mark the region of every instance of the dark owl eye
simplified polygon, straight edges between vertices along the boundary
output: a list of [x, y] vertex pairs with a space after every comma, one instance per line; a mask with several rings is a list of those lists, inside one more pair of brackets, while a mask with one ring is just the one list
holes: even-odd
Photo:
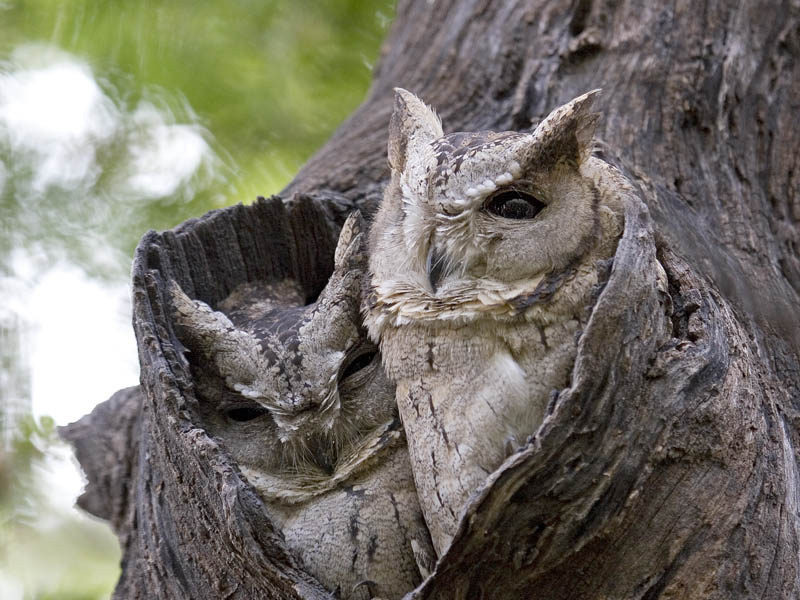
[[485, 203], [484, 208], [486, 211], [496, 216], [509, 219], [533, 219], [546, 205], [528, 193], [514, 190], [508, 190], [496, 194], [490, 197]]
[[231, 420], [239, 422], [247, 422], [259, 418], [268, 412], [267, 408], [257, 405], [252, 405], [250, 406], [242, 406], [228, 409], [224, 414]]
[[356, 356], [346, 367], [342, 372], [340, 378], [341, 380], [345, 380], [352, 375], [365, 368], [370, 364], [377, 354], [377, 351], [368, 351]]

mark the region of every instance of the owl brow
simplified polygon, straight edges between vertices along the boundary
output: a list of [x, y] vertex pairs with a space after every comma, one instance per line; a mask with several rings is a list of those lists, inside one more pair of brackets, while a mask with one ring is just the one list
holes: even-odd
[[510, 191], [516, 192], [529, 193], [535, 192], [536, 187], [533, 181], [529, 179], [520, 179], [506, 185], [498, 187], [497, 189], [486, 197], [488, 199], [498, 194]]
[[493, 147], [499, 144], [502, 140], [519, 135], [515, 132], [504, 132], [482, 131], [480, 132], [458, 132], [447, 135], [433, 142], [432, 146], [436, 154], [437, 166], [437, 172], [443, 173], [450, 171], [457, 174], [465, 158], [473, 156], [479, 152]]
[[227, 389], [223, 399], [213, 402], [218, 411], [224, 412], [231, 409], [254, 406], [264, 407], [260, 403], [255, 400], [243, 396], [237, 392], [228, 390]]

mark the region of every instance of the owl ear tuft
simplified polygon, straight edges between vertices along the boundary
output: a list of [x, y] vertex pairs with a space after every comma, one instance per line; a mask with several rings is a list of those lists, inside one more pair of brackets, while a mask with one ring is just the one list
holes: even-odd
[[338, 270], [344, 268], [351, 268], [354, 261], [365, 259], [365, 252], [363, 246], [363, 235], [364, 223], [360, 211], [354, 211], [348, 217], [344, 224], [340, 233], [334, 256], [334, 268]]
[[223, 313], [214, 311], [205, 303], [198, 300], [194, 300], [187, 296], [178, 283], [171, 279], [167, 284], [173, 308], [173, 321], [180, 341], [193, 352], [201, 356], [206, 355], [210, 356], [213, 350], [227, 333], [236, 329], [233, 324]]
[[538, 148], [537, 157], [538, 161], [554, 165], [559, 162], [566, 161], [579, 166], [592, 154], [592, 143], [600, 113], [589, 112], [594, 100], [601, 90], [596, 89], [577, 97], [551, 112], [536, 128], [533, 134]]
[[215, 311], [204, 302], [189, 298], [176, 281], [170, 280], [167, 285], [173, 309], [172, 319], [178, 339], [194, 356], [193, 362], [205, 370], [222, 377], [231, 388], [240, 391], [233, 382], [258, 382], [259, 374], [265, 372], [266, 366], [258, 340], [249, 333], [238, 328], [221, 312]]
[[443, 132], [440, 120], [433, 110], [413, 94], [401, 88], [395, 88], [395, 100], [389, 128], [388, 157], [391, 168], [395, 171], [402, 171], [405, 167], [409, 155], [417, 151], [420, 146], [442, 136]]

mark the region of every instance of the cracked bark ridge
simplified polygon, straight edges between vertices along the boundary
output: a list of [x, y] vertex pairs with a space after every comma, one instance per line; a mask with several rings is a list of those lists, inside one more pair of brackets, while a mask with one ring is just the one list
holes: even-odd
[[[565, 101], [593, 88], [604, 89], [597, 102], [602, 158], [620, 167], [638, 187], [654, 221], [632, 206], [610, 279], [582, 336], [571, 386], [557, 394], [549, 420], [525, 451], [512, 457], [473, 498], [470, 511], [432, 577], [411, 596], [421, 598], [789, 598], [798, 596], [798, 448], [800, 444], [800, 329], [796, 326], [800, 299], [800, 130], [796, 100], [800, 95], [800, 7], [798, 0], [731, 2], [716, 0], [671, 4], [608, 0], [555, 3], [542, 0], [401, 0], [369, 96], [284, 191], [285, 211], [272, 202], [227, 208], [163, 234], [148, 234], [139, 246], [134, 271], [135, 315], [145, 393], [130, 474], [97, 457], [85, 437], [109, 428], [96, 442], [118, 453], [133, 430], [127, 412], [116, 423], [102, 407], [73, 432], [91, 482], [82, 504], [113, 522], [124, 544], [124, 567], [115, 598], [324, 597], [285, 549], [237, 471], [191, 420], [190, 382], [177, 366], [174, 341], [164, 319], [163, 277], [175, 277], [187, 293], [212, 305], [238, 283], [298, 271], [311, 299], [331, 272], [336, 227], [353, 207], [374, 211], [388, 176], [386, 140], [394, 86], [405, 87], [436, 107], [453, 130], [524, 129]], [[669, 275], [669, 295], [659, 295], [646, 266], [658, 258]]]
[[108, 400], [98, 405], [91, 413], [75, 423], [59, 429], [59, 435], [74, 446], [76, 456], [88, 477], [87, 490], [78, 498], [77, 505], [92, 514], [108, 521], [124, 548], [134, 528], [135, 518], [135, 506], [129, 487], [137, 479], [139, 435], [142, 427], [140, 419], [142, 398], [139, 386], [119, 390]]

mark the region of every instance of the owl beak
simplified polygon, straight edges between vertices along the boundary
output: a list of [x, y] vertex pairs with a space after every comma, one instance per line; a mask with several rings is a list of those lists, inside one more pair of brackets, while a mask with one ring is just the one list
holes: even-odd
[[435, 294], [442, 279], [445, 273], [444, 263], [445, 264], [443, 255], [439, 253], [433, 244], [431, 244], [428, 253], [426, 261], [426, 273], [432, 292]]

